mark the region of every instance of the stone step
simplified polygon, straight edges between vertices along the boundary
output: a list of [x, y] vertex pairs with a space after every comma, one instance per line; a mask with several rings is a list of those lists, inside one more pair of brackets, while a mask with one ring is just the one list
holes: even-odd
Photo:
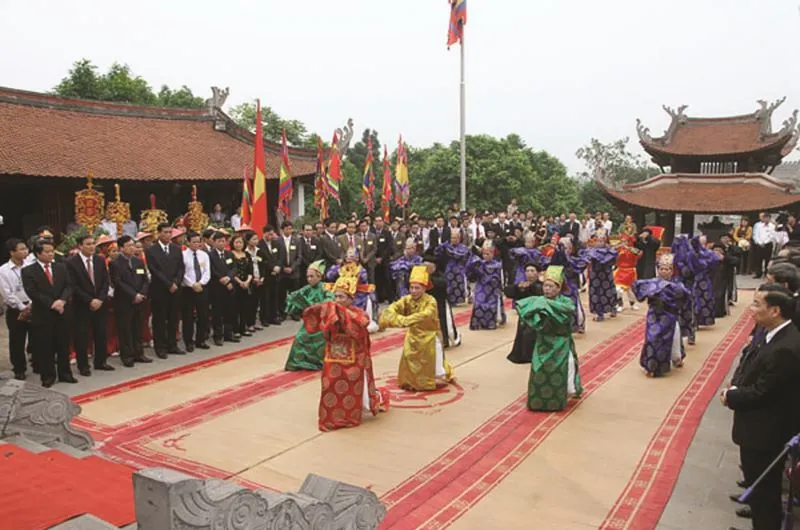
[[49, 530], [119, 530], [117, 527], [92, 515], [85, 514], [51, 527]]
[[44, 445], [52, 449], [58, 450], [73, 457], [77, 459], [83, 459], [93, 455], [93, 452], [89, 451], [80, 450], [59, 441], [55, 441], [46, 443], [42, 445]]
[[32, 453], [38, 454], [52, 449], [52, 447], [25, 437], [21, 435], [16, 435], [0, 440], [3, 442], [12, 444], [22, 448]]

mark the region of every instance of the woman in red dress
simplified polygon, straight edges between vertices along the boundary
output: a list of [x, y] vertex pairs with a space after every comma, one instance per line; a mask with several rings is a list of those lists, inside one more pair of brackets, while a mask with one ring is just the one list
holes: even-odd
[[335, 301], [325, 302], [307, 308], [302, 315], [307, 333], [322, 332], [325, 339], [324, 363], [321, 376], [322, 386], [318, 425], [321, 432], [360, 425], [363, 411], [367, 411], [373, 415], [388, 410], [388, 391], [376, 389], [370, 353], [370, 339], [367, 327], [371, 321], [367, 313], [352, 304], [357, 287], [356, 278], [340, 277], [334, 285]]

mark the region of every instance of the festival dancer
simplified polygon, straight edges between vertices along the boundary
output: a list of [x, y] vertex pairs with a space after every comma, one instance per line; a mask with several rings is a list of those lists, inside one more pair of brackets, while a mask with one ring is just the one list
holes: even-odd
[[[684, 234], [680, 234], [674, 238], [672, 245], [673, 263], [677, 274], [672, 281], [679, 281], [690, 293], [694, 293], [694, 273], [690, 263], [690, 256], [693, 252], [690, 245], [688, 237]], [[690, 296], [679, 316], [679, 322], [681, 330], [681, 336], [686, 337], [689, 345], [694, 345], [696, 341], [696, 309], [694, 296]]]
[[622, 291], [618, 312], [624, 310], [624, 297], [627, 296], [631, 309], [635, 310], [638, 309], [635, 297], [631, 289], [633, 284], [637, 279], [637, 263], [641, 257], [641, 251], [635, 247], [636, 242], [635, 237], [625, 234], [620, 234], [620, 242], [617, 247], [618, 254], [614, 274], [614, 280], [616, 287]]
[[354, 303], [355, 307], [365, 311], [370, 318], [370, 323], [368, 329], [371, 334], [378, 330], [377, 317], [377, 310], [378, 306], [374, 284], [368, 283], [368, 273], [366, 269], [359, 264], [357, 251], [353, 248], [349, 248], [346, 252], [345, 257], [345, 263], [342, 265], [332, 265], [325, 275], [328, 282], [327, 288], [332, 288], [335, 281], [341, 277], [353, 277], [357, 283], [357, 290]]
[[515, 260], [517, 265], [515, 272], [515, 276], [511, 285], [518, 284], [526, 281], [526, 270], [528, 266], [532, 264], [538, 267], [543, 254], [535, 247], [536, 241], [536, 236], [531, 232], [527, 232], [524, 238], [524, 246], [511, 249], [510, 254]]
[[417, 242], [412, 239], [408, 239], [405, 244], [403, 255], [391, 262], [390, 267], [391, 275], [396, 287], [396, 295], [398, 299], [408, 294], [408, 281], [411, 269], [415, 266], [421, 265], [423, 261], [417, 252]]
[[719, 255], [706, 247], [707, 240], [705, 234], [693, 237], [690, 243], [692, 251], [689, 255], [689, 265], [694, 274], [693, 294], [696, 326], [711, 326], [715, 324], [715, 305], [713, 288], [711, 276], [712, 268], [721, 262]]
[[320, 401], [318, 426], [321, 432], [361, 425], [363, 411], [376, 415], [389, 409], [388, 391], [376, 389], [370, 350], [371, 344], [367, 327], [370, 322], [369, 316], [362, 310], [354, 306], [354, 297], [357, 291], [357, 279], [352, 276], [342, 276], [336, 282], [333, 288], [335, 299], [311, 306], [304, 311], [303, 318], [306, 331], [311, 334], [322, 333], [325, 341], [324, 359], [321, 377], [322, 389]]
[[435, 249], [435, 255], [437, 262], [444, 265], [444, 273], [447, 283], [447, 299], [452, 306], [466, 302], [469, 286], [467, 280], [465, 271], [467, 262], [471, 255], [470, 250], [467, 246], [461, 243], [461, 231], [454, 230], [450, 232], [450, 240], [442, 243]]
[[444, 355], [444, 348], [441, 338], [437, 304], [433, 297], [424, 292], [429, 286], [429, 277], [427, 265], [413, 267], [409, 281], [410, 294], [393, 303], [383, 311], [380, 321], [382, 328], [392, 327], [407, 328], [403, 350], [398, 371], [398, 386], [404, 389], [415, 391], [428, 391], [447, 384], [452, 380], [452, 370]]
[[475, 281], [473, 308], [470, 323], [470, 329], [476, 330], [485, 329], [492, 330], [506, 323], [506, 317], [502, 294], [503, 282], [503, 267], [501, 261], [495, 258], [495, 247], [487, 240], [482, 247], [482, 258], [473, 255], [467, 265], [467, 276], [471, 281]]
[[565, 237], [560, 240], [558, 248], [550, 260], [543, 260], [543, 264], [561, 266], [563, 267], [565, 294], [570, 297], [575, 305], [575, 311], [573, 319], [573, 330], [581, 334], [585, 333], [585, 313], [580, 296], [580, 279], [587, 266], [587, 261], [581, 256], [572, 256], [573, 248], [571, 238]]
[[578, 366], [578, 360], [572, 336], [572, 320], [576, 309], [571, 297], [561, 294], [564, 283], [564, 266], [551, 266], [546, 270], [542, 284], [544, 296], [537, 296], [526, 298], [517, 302], [517, 308], [520, 318], [535, 330], [536, 334], [529, 379], [527, 406], [530, 411], [559, 411], [565, 408], [569, 397], [580, 397], [583, 389], [581, 383]]
[[[522, 318], [518, 318], [518, 323], [517, 330], [512, 350], [506, 358], [514, 364], [526, 364], [531, 362], [536, 337], [536, 333], [532, 327], [525, 323]], [[534, 296], [542, 296], [543, 292], [538, 270], [534, 264], [528, 264], [525, 268], [525, 279], [521, 282], [507, 286], [505, 290], [505, 295], [516, 301], [519, 301]]]
[[618, 254], [616, 250], [608, 246], [605, 234], [598, 234], [595, 242], [595, 246], [582, 250], [581, 253], [590, 264], [589, 295], [590, 312], [595, 315], [594, 321], [603, 321], [608, 312], [612, 318], [617, 316], [617, 297], [614, 276], [614, 268]]
[[[325, 269], [325, 260], [318, 260], [309, 265], [306, 273], [307, 285], [297, 290], [287, 293], [286, 312], [291, 318], [300, 314], [307, 308], [315, 304], [333, 300], [334, 296], [332, 292], [324, 287], [321, 282]], [[309, 370], [321, 370], [323, 363], [325, 340], [322, 333], [309, 334], [304, 326], [300, 326], [297, 332], [284, 369], [288, 371]]]
[[631, 288], [639, 302], [647, 299], [649, 305], [646, 322], [645, 340], [640, 358], [640, 364], [649, 378], [662, 376], [670, 371], [671, 366], [681, 367], [685, 356], [679, 322], [679, 316], [684, 305], [689, 302], [691, 294], [681, 283], [673, 281], [673, 267], [674, 255], [666, 254], [659, 259], [656, 278], [636, 281]]
[[453, 312], [447, 296], [447, 281], [433, 259], [429, 259], [423, 263], [427, 267], [430, 283], [428, 293], [436, 300], [442, 340], [445, 349], [452, 347], [456, 347], [461, 345], [461, 334], [457, 328]]

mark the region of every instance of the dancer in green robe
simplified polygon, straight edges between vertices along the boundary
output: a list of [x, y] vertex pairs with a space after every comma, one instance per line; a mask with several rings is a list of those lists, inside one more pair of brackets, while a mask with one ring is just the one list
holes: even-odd
[[[307, 333], [305, 326], [300, 326], [290, 351], [285, 367], [286, 371], [311, 370], [321, 370], [323, 365], [325, 341], [322, 333]], [[325, 289], [321, 281], [323, 277], [325, 268], [324, 261], [320, 260], [309, 265], [307, 271], [307, 278], [308, 284], [300, 289], [287, 294], [286, 311], [287, 315], [300, 315], [307, 308], [313, 305], [334, 299], [333, 293], [329, 290]]]
[[569, 397], [580, 397], [582, 389], [578, 367], [578, 360], [572, 336], [572, 321], [576, 308], [575, 304], [568, 296], [560, 295], [563, 283], [563, 266], [549, 266], [542, 284], [544, 295], [527, 298], [517, 301], [517, 310], [520, 318], [536, 331], [536, 335], [528, 386], [528, 409], [534, 411], [558, 411], [565, 409]]

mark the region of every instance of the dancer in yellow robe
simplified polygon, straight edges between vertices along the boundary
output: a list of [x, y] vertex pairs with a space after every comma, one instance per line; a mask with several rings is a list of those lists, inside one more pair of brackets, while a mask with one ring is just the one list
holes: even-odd
[[409, 294], [389, 306], [381, 315], [380, 322], [381, 328], [393, 327], [398, 328], [408, 328], [406, 335], [398, 372], [398, 385], [402, 388], [415, 391], [426, 391], [433, 390], [452, 381], [452, 369], [445, 358], [438, 315], [437, 301], [425, 292], [429, 285], [429, 276], [426, 266], [415, 266], [411, 272], [409, 280]]

